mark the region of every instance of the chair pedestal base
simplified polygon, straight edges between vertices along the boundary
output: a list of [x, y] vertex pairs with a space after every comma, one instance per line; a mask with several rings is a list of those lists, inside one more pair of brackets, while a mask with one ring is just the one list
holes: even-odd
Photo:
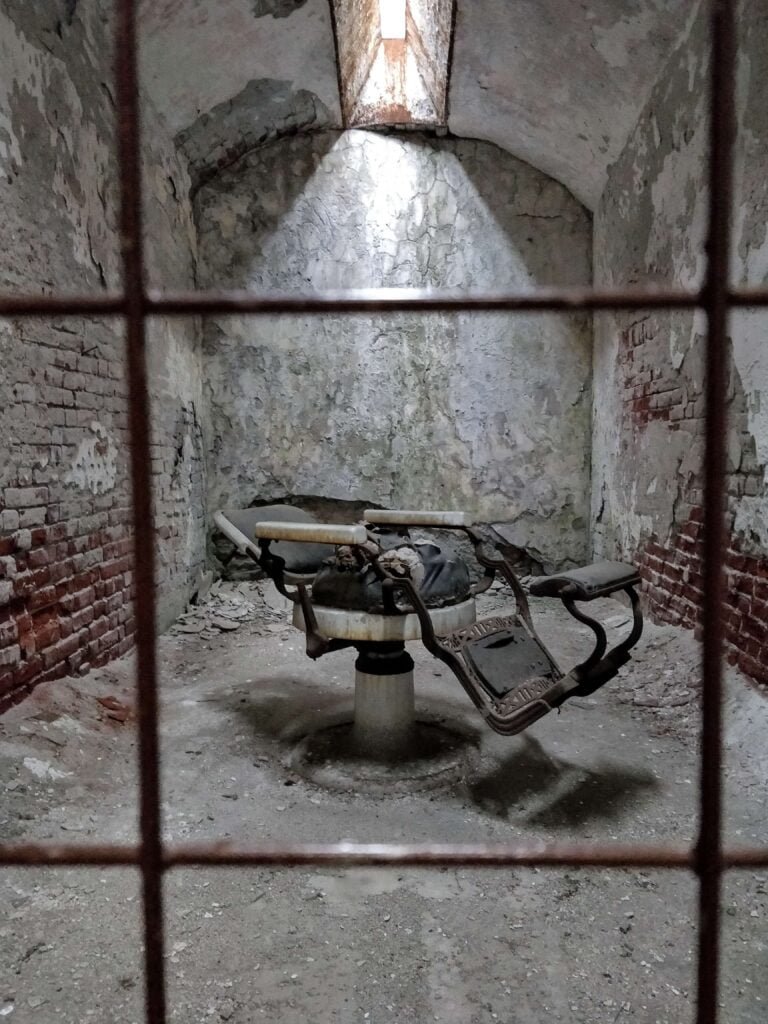
[[[322, 638], [346, 641], [357, 649], [354, 716], [350, 738], [354, 757], [387, 766], [397, 762], [414, 762], [423, 758], [423, 736], [418, 736], [418, 726], [415, 719], [413, 661], [405, 649], [405, 642], [421, 638], [421, 627], [417, 614], [387, 615], [315, 605], [316, 629]], [[441, 635], [476, 622], [475, 598], [470, 598], [458, 604], [430, 610], [429, 614], [436, 632]], [[307, 628], [300, 604], [294, 604], [293, 625], [306, 633]]]
[[402, 643], [373, 643], [358, 644], [359, 655], [356, 662], [354, 717], [352, 736], [354, 748], [360, 755], [377, 760], [400, 760], [413, 755], [415, 712], [413, 661]]

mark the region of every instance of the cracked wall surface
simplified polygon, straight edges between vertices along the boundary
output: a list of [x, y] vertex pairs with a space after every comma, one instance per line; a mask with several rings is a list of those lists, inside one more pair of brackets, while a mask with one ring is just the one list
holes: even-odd
[[[587, 545], [589, 466], [591, 321], [587, 316], [445, 315], [440, 316], [207, 318], [204, 329], [210, 509], [295, 493], [367, 501], [393, 506], [464, 508], [483, 520], [515, 520], [513, 538], [547, 568], [584, 558]], [[385, 286], [514, 289], [559, 283], [582, 285], [590, 282], [590, 217], [563, 187], [488, 143], [352, 131], [321, 133], [278, 141], [251, 153], [199, 190], [196, 199], [201, 286], [288, 290]]]
[[692, 0], [514, 0], [458, 0], [449, 101], [449, 129], [456, 135], [490, 140], [563, 183], [590, 209], [595, 209], [606, 182], [606, 170], [618, 157], [664, 64], [688, 24]]
[[[594, 368], [593, 513], [596, 552], [640, 560], [646, 578], [647, 604], [658, 618], [695, 626], [703, 589], [700, 567], [704, 440], [704, 350], [706, 323], [699, 313], [606, 314], [596, 318]], [[652, 283], [694, 288], [703, 281], [707, 220], [707, 110], [709, 51], [707, 12], [701, 5], [688, 36], [667, 65], [620, 159], [611, 169], [608, 185], [595, 218], [595, 274], [598, 287]], [[728, 520], [729, 529], [727, 625], [732, 657], [750, 676], [768, 681], [768, 660], [764, 640], [768, 611], [768, 493], [765, 480], [768, 461], [768, 347], [766, 343], [768, 316], [759, 312], [738, 312], [732, 316], [729, 347]], [[768, 153], [768, 64], [764, 42], [768, 28], [768, 1], [745, 0], [740, 4], [733, 273], [736, 284], [764, 284], [768, 276], [766, 157]]]
[[[268, 124], [273, 114], [269, 83], [300, 98], [311, 94], [319, 110], [327, 111], [335, 127], [341, 127], [335, 48], [329, 0], [169, 0], [140, 0], [140, 34], [141, 81], [153, 103], [174, 134], [186, 131], [202, 117], [233, 101], [241, 112], [244, 105], [251, 111], [255, 124]], [[224, 135], [225, 146], [236, 146], [248, 116], [231, 119], [232, 135]]]
[[[593, 210], [605, 185], [607, 168], [619, 155], [665, 62], [686, 29], [693, 4], [687, 0], [456, 0], [456, 30], [452, 47], [448, 127], [455, 136], [478, 138], [494, 143], [564, 184], [580, 200]], [[142, 81], [174, 133], [185, 132], [200, 118], [241, 95], [250, 82], [289, 83], [293, 93], [309, 93], [329, 113], [330, 127], [342, 127], [330, 0], [140, 0]], [[380, 105], [375, 95], [359, 96], [376, 49], [377, 0], [332, 0], [341, 13], [352, 11], [359, 16], [354, 27], [338, 17], [340, 62], [345, 91], [346, 125], [359, 99], [365, 99], [355, 124], [370, 123]], [[439, 54], [447, 44], [443, 27], [434, 32], [416, 12], [414, 16], [424, 44], [420, 66], [431, 63], [424, 50]], [[420, 110], [436, 80], [426, 71], [423, 89], [408, 60], [404, 70], [410, 85], [416, 85]], [[255, 125], [269, 123], [271, 103], [265, 91], [252, 111]], [[238, 146], [243, 122], [235, 118], [233, 135], [222, 134], [222, 150]], [[427, 123], [442, 119], [442, 96], [434, 94]], [[443, 5], [440, 0], [420, 0], [419, 9], [434, 11]], [[388, 124], [397, 113], [386, 107]]]
[[[96, 318], [0, 320], [0, 432], [0, 706], [23, 696], [36, 682], [101, 664], [131, 647], [133, 632], [133, 577], [128, 475], [127, 387], [122, 323]], [[121, 287], [117, 233], [114, 88], [111, 79], [111, 3], [74, 4], [66, 0], [37, 5], [8, 0], [0, 11], [0, 197], [4, 220], [4, 244], [0, 261], [0, 289], [11, 292], [97, 292]], [[204, 556], [200, 335], [197, 322], [153, 320], [149, 326], [150, 379], [153, 401], [153, 476], [156, 512], [160, 625], [167, 624], [183, 606]], [[152, 283], [185, 288], [193, 283], [196, 241], [188, 197], [190, 182], [161, 121], [148, 105], [144, 111], [147, 263]]]
[[247, 152], [281, 135], [333, 126], [335, 121], [331, 113], [318, 97], [308, 90], [295, 90], [291, 82], [271, 79], [251, 80], [236, 96], [203, 114], [191, 125], [176, 136], [176, 141], [187, 160], [194, 192], [223, 169], [233, 164]]

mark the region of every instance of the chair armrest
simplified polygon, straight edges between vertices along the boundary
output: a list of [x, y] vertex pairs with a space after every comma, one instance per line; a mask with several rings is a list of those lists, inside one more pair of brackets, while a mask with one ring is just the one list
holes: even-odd
[[472, 526], [472, 519], [465, 513], [457, 511], [399, 510], [385, 510], [369, 509], [364, 512], [364, 519], [373, 525], [391, 525], [442, 528], [462, 528]]
[[581, 601], [589, 601], [638, 584], [642, 582], [635, 568], [629, 564], [611, 561], [600, 561], [584, 567], [549, 576], [539, 577], [531, 582], [529, 590], [533, 596], [568, 598]]
[[258, 557], [258, 549], [252, 540], [243, 533], [221, 512], [214, 513], [214, 522], [221, 533], [223, 533], [233, 544], [240, 554], [245, 554], [249, 551]]
[[302, 542], [333, 545], [361, 545], [367, 542], [367, 531], [363, 525], [338, 525], [317, 523], [299, 523], [264, 521], [255, 526], [256, 539], [267, 540]]

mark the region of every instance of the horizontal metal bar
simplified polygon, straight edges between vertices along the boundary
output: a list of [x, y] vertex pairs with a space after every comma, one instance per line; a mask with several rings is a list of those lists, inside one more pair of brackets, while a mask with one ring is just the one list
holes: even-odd
[[360, 313], [431, 312], [497, 312], [502, 311], [541, 312], [553, 311], [570, 312], [590, 309], [670, 307], [690, 308], [700, 304], [701, 298], [698, 293], [663, 291], [598, 292], [587, 289], [546, 289], [522, 293], [473, 293], [441, 292], [417, 289], [394, 289], [383, 288], [354, 291], [330, 291], [304, 295], [292, 294], [257, 295], [245, 292], [148, 293], [148, 312], [162, 312], [167, 315], [195, 312], [201, 314]]
[[[695, 849], [680, 845], [576, 844], [544, 843], [514, 844], [372, 844], [350, 843], [313, 844], [266, 844], [248, 848], [229, 843], [166, 844], [161, 861], [166, 869], [185, 866], [258, 866], [289, 867], [318, 865], [355, 866], [440, 867], [572, 866], [614, 868], [670, 868], [696, 870], [698, 861]], [[22, 867], [60, 866], [75, 867], [138, 866], [141, 862], [141, 846], [135, 845], [58, 844], [33, 842], [4, 844], [0, 848], [0, 865]], [[768, 851], [767, 847], [728, 847], [723, 850], [722, 864], [725, 869], [768, 868]]]
[[[289, 844], [247, 849], [224, 844], [212, 847], [201, 844], [188, 844], [169, 847], [164, 861], [169, 867], [195, 864], [296, 866], [318, 864], [420, 867], [455, 866], [478, 867], [530, 866], [657, 867], [696, 868], [695, 851], [679, 846], [649, 846], [571, 844], [372, 844], [339, 843], [335, 844]], [[768, 866], [768, 848], [724, 850], [724, 865], [736, 867]]]
[[[598, 292], [587, 289], [548, 289], [525, 293], [463, 293], [430, 291], [415, 289], [368, 289], [356, 291], [335, 291], [304, 294], [278, 293], [261, 295], [245, 291], [150, 292], [143, 298], [144, 315], [248, 314], [253, 315], [347, 313], [446, 312], [475, 311], [570, 312], [594, 309], [670, 308], [692, 308], [702, 305], [700, 293], [692, 292], [631, 290], [618, 292]], [[77, 315], [100, 313], [125, 313], [125, 298], [118, 295], [74, 296], [0, 296], [0, 316]]]
[[768, 288], [762, 287], [733, 287], [728, 290], [726, 298], [727, 304], [734, 307], [763, 307], [768, 305]]
[[124, 314], [127, 308], [126, 297], [115, 292], [89, 295], [66, 294], [46, 295], [0, 295], [0, 316], [8, 317], [108, 315]]
[[176, 293], [151, 291], [147, 297], [148, 312], [169, 314], [188, 313], [247, 313], [254, 314], [301, 313], [369, 313], [467, 311], [520, 311], [535, 312], [644, 307], [651, 308], [656, 306], [690, 308], [700, 304], [702, 300], [700, 293], [663, 290], [641, 290], [602, 292], [589, 289], [552, 288], [520, 293], [482, 293], [410, 289], [380, 288], [376, 289], [319, 292], [312, 294], [288, 294], [258, 295], [247, 292], [206, 292]]
[[119, 844], [69, 844], [28, 842], [0, 844], [0, 866], [31, 867], [53, 867], [60, 866], [73, 867], [116, 866], [121, 867], [140, 865], [140, 850], [138, 846]]
[[[544, 312], [605, 311], [612, 310], [705, 308], [706, 293], [655, 289], [596, 291], [588, 289], [544, 289], [528, 293], [465, 293], [426, 291], [415, 289], [371, 289], [358, 291], [321, 292], [308, 294], [258, 294], [242, 291], [224, 291], [168, 292], [152, 290], [143, 299], [142, 308], [145, 315], [174, 316], [212, 314], [239, 314], [260, 315], [293, 314], [495, 311]], [[98, 295], [0, 295], [0, 317], [69, 316], [124, 314], [127, 306], [125, 296], [110, 293]], [[729, 293], [729, 304], [735, 307], [768, 307], [768, 288], [734, 288]]]
[[579, 846], [574, 844], [412, 844], [369, 844], [339, 843], [335, 844], [293, 844], [250, 850], [224, 844], [214, 848], [193, 844], [168, 851], [168, 865], [179, 866], [204, 863], [239, 866], [269, 864], [288, 866], [314, 865], [435, 867], [440, 866], [491, 867], [548, 865], [557, 866], [579, 865], [584, 866], [645, 866], [649, 865], [687, 867], [693, 864], [691, 851], [683, 848], [659, 848]]

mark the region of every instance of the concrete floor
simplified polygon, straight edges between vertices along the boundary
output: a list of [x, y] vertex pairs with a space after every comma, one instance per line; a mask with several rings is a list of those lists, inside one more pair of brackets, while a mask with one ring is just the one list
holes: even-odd
[[[685, 1024], [693, 1019], [695, 881], [680, 872], [571, 870], [458, 871], [194, 870], [173, 871], [167, 878], [167, 961], [173, 1022], [396, 1024], [566, 1021], [587, 1024]], [[418, 705], [430, 714], [462, 721], [476, 738], [465, 781], [450, 789], [378, 796], [329, 790], [310, 784], [290, 768], [291, 735], [299, 721], [310, 724], [351, 705], [353, 655], [344, 651], [313, 664], [303, 654], [302, 637], [286, 625], [286, 614], [262, 586], [225, 586], [215, 601], [248, 599], [239, 630], [224, 634], [194, 619], [161, 641], [164, 826], [168, 839], [452, 841], [531, 839], [686, 840], [696, 831], [696, 646], [690, 634], [650, 626], [632, 665], [601, 693], [549, 716], [521, 737], [502, 738], [486, 730], [448, 671], [415, 646]], [[129, 869], [43, 870], [5, 870], [0, 891], [0, 1017], [16, 1024], [95, 1021], [138, 1022], [143, 1018], [137, 877]], [[130, 710], [133, 698], [131, 658], [92, 675], [43, 687], [0, 721], [1, 835], [12, 839], [131, 840], [136, 835], [136, 735]], [[723, 1021], [733, 1024], [763, 1023], [768, 1009], [767, 874], [743, 870], [729, 875], [724, 900]], [[767, 705], [763, 696], [736, 676], [729, 677], [727, 806], [729, 835], [740, 842], [768, 841], [765, 807]], [[552, 602], [534, 602], [542, 635], [565, 666], [584, 648], [584, 632]], [[624, 617], [621, 605], [605, 601], [603, 611], [615, 622]], [[502, 608], [504, 596], [488, 597], [487, 609]], [[97, 698], [116, 698], [112, 711]]]

